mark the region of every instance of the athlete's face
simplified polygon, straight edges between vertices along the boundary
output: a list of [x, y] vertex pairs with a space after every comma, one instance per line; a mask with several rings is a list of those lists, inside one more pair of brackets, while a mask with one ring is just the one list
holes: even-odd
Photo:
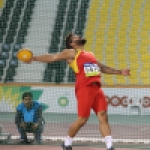
[[73, 35], [75, 36], [72, 36], [70, 46], [74, 47], [72, 48], [77, 48], [79, 46], [84, 46], [85, 42], [86, 44], [86, 39], [85, 39], [82, 37], [77, 35]]
[[82, 40], [81, 39], [81, 37], [76, 35], [72, 37], [71, 40], [72, 42], [70, 44], [73, 48], [78, 45], [78, 41]]

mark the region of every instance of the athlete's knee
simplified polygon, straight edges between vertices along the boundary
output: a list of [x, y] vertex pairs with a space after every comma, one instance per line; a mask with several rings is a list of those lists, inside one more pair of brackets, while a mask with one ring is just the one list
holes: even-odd
[[89, 118], [86, 118], [78, 117], [77, 121], [79, 126], [81, 127], [85, 125], [88, 119]]
[[102, 112], [98, 112], [97, 116], [101, 124], [102, 123], [108, 123], [108, 116], [107, 111], [100, 111]]

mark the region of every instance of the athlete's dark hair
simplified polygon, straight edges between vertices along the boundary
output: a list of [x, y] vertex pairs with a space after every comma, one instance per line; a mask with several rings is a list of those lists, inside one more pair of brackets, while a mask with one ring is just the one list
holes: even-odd
[[75, 34], [69, 33], [66, 37], [66, 48], [68, 49], [72, 49], [72, 45], [71, 47], [70, 45], [72, 41], [72, 37], [75, 36], [79, 36], [80, 38], [81, 39], [76, 41], [76, 43], [79, 45], [83, 45], [88, 41], [86, 39], [80, 36]]
[[33, 98], [33, 94], [30, 92], [24, 92], [22, 95], [22, 99], [26, 98], [24, 97], [29, 97]]
[[73, 34], [71, 33], [69, 33], [66, 37], [66, 48], [68, 49], [72, 49], [72, 45], [71, 47], [70, 44], [72, 41]]

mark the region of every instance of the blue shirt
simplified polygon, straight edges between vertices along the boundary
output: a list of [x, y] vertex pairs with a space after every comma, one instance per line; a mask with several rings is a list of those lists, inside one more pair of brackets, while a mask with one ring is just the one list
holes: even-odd
[[17, 111], [21, 112], [23, 121], [27, 123], [39, 122], [38, 121], [38, 111], [41, 106], [42, 108], [42, 105], [37, 101], [33, 101], [32, 105], [30, 109], [27, 109], [23, 102], [21, 103], [17, 106]]

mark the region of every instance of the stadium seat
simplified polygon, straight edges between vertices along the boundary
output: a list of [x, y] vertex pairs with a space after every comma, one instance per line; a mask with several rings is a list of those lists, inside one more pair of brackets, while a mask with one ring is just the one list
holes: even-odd
[[17, 59], [17, 52], [12, 52], [12, 57], [13, 59]]
[[10, 35], [6, 37], [5, 42], [7, 43], [11, 43], [12, 44], [14, 39], [13, 35]]
[[16, 6], [20, 8], [22, 8], [24, 5], [24, 1], [19, 0], [19, 2], [18, 0]]
[[9, 58], [9, 52], [1, 52], [0, 55], [0, 59], [5, 59]]
[[75, 75], [71, 68], [69, 68], [68, 81], [69, 82], [75, 82]]
[[9, 63], [9, 67], [14, 68], [18, 67], [18, 59], [11, 59]]
[[101, 81], [102, 79], [102, 84], [109, 85], [114, 85], [115, 84], [112, 76], [108, 75], [103, 75]]
[[43, 81], [44, 82], [51, 82], [52, 80], [51, 81], [53, 74], [53, 70], [46, 69], [44, 74]]
[[25, 29], [20, 29], [19, 34], [18, 32], [18, 36], [22, 37], [27, 35], [27, 30]]
[[14, 4], [14, 0], [9, 1], [11, 0], [6, 0], [6, 2], [5, 6], [7, 9], [11, 9], [12, 8]]
[[54, 82], [58, 84], [62, 82], [63, 82], [64, 74], [64, 69], [60, 69], [62, 68], [56, 70], [56, 72]]
[[21, 44], [19, 43], [15, 43], [13, 46], [13, 52], [18, 52], [18, 50], [22, 48]]
[[7, 82], [13, 82], [13, 78], [15, 75], [15, 71], [16, 73], [15, 68], [16, 67], [9, 67], [6, 72], [6, 75], [4, 81]]
[[4, 7], [2, 11], [1, 19], [2, 17], [4, 22], [5, 19], [6, 23], [8, 18], [9, 20], [10, 9], [9, 9], [5, 7]]
[[11, 59], [9, 62], [9, 66], [6, 71], [6, 75], [4, 81], [7, 82], [13, 82], [14, 77], [16, 73], [16, 69], [18, 66], [18, 60], [16, 59]]
[[0, 67], [2, 68], [6, 67], [6, 60], [4, 59], [0, 59]]
[[2, 30], [3, 28], [3, 31], [6, 27], [7, 23], [7, 19], [3, 16], [0, 18], [1, 23], [0, 21], [0, 26]]
[[0, 81], [3, 75], [4, 69], [6, 66], [6, 60], [4, 59], [0, 59]]
[[6, 43], [5, 42], [2, 46], [2, 51], [5, 52], [9, 52], [10, 50], [10, 44]]
[[18, 36], [17, 39], [17, 41], [15, 42], [20, 43], [24, 43], [25, 41], [25, 37], [23, 36], [24, 37]]
[[63, 79], [65, 75], [66, 62], [64, 61], [59, 61], [61, 62], [57, 62], [53, 63], [53, 65], [51, 69], [53, 68], [54, 71], [55, 69], [55, 73], [54, 82], [58, 83], [63, 82]]
[[10, 29], [11, 30], [15, 32], [16, 32], [16, 28], [18, 27], [18, 20], [17, 22], [16, 18], [12, 19], [14, 21], [11, 22], [9, 27]]
[[122, 76], [116, 76], [115, 79], [115, 84], [120, 85], [127, 84], [127, 78]]
[[3, 32], [1, 28], [0, 30], [0, 43], [4, 42], [3, 41]]
[[3, 73], [4, 72], [3, 67], [0, 67], [0, 81], [2, 79]]

